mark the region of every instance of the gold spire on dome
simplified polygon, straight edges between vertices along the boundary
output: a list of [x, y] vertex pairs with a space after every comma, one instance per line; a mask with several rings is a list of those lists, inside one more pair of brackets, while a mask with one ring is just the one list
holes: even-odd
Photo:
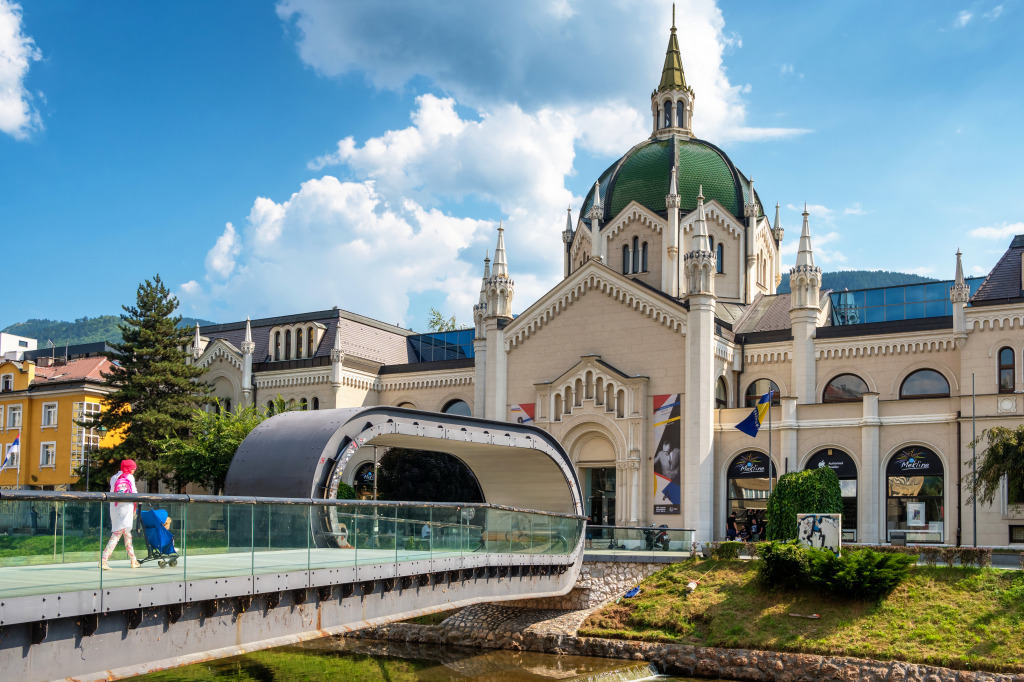
[[657, 91], [672, 90], [688, 90], [686, 83], [681, 60], [681, 56], [676, 33], [675, 18], [675, 5], [673, 4], [672, 26], [660, 83]]

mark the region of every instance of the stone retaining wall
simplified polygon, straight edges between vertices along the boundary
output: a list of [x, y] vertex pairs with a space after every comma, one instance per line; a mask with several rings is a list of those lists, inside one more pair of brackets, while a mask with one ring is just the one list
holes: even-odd
[[700, 678], [784, 682], [1024, 682], [1024, 675], [1000, 674], [959, 670], [893, 661], [881, 662], [855, 658], [703, 647], [603, 639], [534, 631], [532, 626], [515, 632], [501, 625], [515, 626], [522, 615], [522, 609], [513, 609], [520, 614], [501, 623], [491, 617], [490, 629], [466, 625], [460, 626], [425, 626], [401, 623], [367, 629], [351, 633], [348, 637], [514, 650], [647, 661], [663, 673]]
[[582, 565], [580, 574], [574, 587], [568, 594], [556, 597], [517, 600], [508, 602], [502, 602], [502, 605], [539, 609], [579, 610], [593, 608], [604, 604], [627, 591], [654, 573], [666, 567], [665, 563], [633, 562], [585, 562]]

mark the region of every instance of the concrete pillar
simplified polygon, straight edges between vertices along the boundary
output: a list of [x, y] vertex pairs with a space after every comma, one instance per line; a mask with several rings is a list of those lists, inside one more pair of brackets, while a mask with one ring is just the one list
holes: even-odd
[[816, 386], [815, 336], [818, 312], [817, 308], [798, 308], [790, 311], [793, 341], [792, 382], [793, 390], [800, 404], [811, 404], [817, 402], [815, 394]]
[[485, 418], [504, 421], [508, 421], [507, 406], [507, 353], [505, 347], [504, 319], [493, 317], [486, 320], [486, 327], [487, 331], [486, 344], [489, 350], [486, 365]]
[[483, 419], [486, 415], [486, 391], [487, 383], [486, 379], [487, 371], [487, 343], [485, 338], [475, 338], [473, 342], [474, 352], [474, 397], [473, 416]]
[[881, 488], [882, 473], [880, 468], [879, 435], [881, 422], [878, 413], [878, 393], [869, 392], [863, 394], [863, 411], [861, 431], [861, 465], [858, 474], [858, 541], [877, 545], [885, 539], [884, 518], [882, 514], [883, 496], [884, 492]]
[[780, 464], [779, 475], [798, 470], [798, 435], [797, 398], [793, 396], [785, 396], [780, 398], [781, 406], [781, 418], [779, 426], [780, 447], [777, 459]]
[[715, 363], [714, 348], [714, 332], [715, 296], [703, 294], [691, 294], [688, 298], [690, 310], [687, 320], [685, 392], [683, 396], [683, 448], [681, 479], [682, 493], [682, 526], [696, 530], [696, 542], [713, 541], [714, 478], [713, 457]]

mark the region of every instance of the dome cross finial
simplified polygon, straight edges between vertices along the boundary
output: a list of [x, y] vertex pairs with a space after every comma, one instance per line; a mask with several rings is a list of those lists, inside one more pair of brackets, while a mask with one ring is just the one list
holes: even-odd
[[676, 8], [675, 3], [673, 3], [672, 8], [672, 25], [671, 29], [674, 33], [676, 29], [675, 22], [675, 12]]

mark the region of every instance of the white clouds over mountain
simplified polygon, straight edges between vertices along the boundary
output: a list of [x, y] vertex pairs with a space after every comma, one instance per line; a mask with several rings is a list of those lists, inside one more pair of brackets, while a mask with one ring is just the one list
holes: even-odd
[[25, 87], [24, 82], [32, 62], [41, 60], [41, 54], [32, 38], [23, 32], [21, 6], [8, 0], [0, 0], [0, 131], [19, 139], [26, 139], [33, 131], [43, 128], [39, 114], [32, 104], [33, 97]]

